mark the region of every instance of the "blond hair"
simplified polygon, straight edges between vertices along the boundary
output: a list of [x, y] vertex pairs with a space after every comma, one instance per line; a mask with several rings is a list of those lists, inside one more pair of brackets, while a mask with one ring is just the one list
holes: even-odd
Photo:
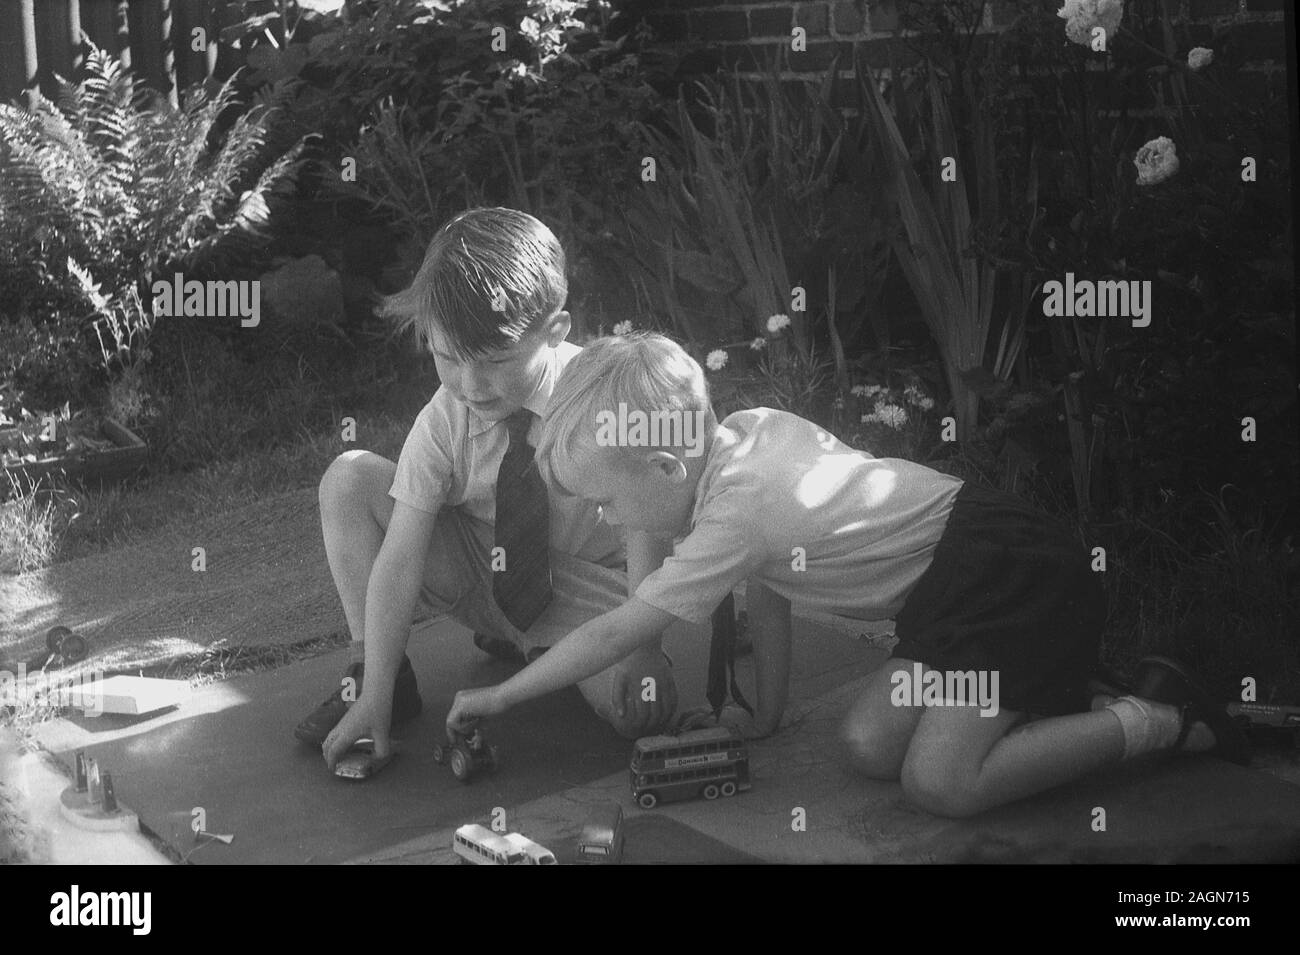
[[[650, 417], [698, 415], [702, 423], [703, 441], [711, 440], [717, 423], [710, 401], [708, 386], [700, 365], [672, 340], [658, 333], [638, 332], [627, 335], [604, 337], [591, 342], [567, 364], [556, 385], [544, 415], [535, 457], [545, 481], [554, 485], [556, 460], [571, 458], [579, 441], [595, 447], [602, 415], [613, 415], [621, 408]], [[684, 447], [680, 441], [664, 441], [660, 432], [658, 438], [640, 445], [678, 452]], [[619, 448], [626, 462], [634, 457], [636, 448]]]

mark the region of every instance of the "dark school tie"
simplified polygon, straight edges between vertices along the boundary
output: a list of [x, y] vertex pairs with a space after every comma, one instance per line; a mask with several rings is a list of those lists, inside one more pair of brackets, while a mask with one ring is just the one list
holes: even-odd
[[531, 411], [522, 408], [506, 419], [509, 436], [509, 444], [498, 473], [496, 491], [495, 544], [504, 551], [505, 569], [493, 574], [493, 596], [508, 620], [521, 631], [526, 630], [547, 607], [553, 596], [549, 558], [549, 502], [546, 488], [534, 461], [534, 449], [527, 441], [528, 431], [535, 416]]
[[712, 615], [712, 630], [706, 698], [712, 707], [716, 719], [727, 701], [728, 685], [733, 701], [752, 716], [753, 710], [744, 698], [735, 677], [735, 647], [738, 634], [733, 593], [729, 591]]

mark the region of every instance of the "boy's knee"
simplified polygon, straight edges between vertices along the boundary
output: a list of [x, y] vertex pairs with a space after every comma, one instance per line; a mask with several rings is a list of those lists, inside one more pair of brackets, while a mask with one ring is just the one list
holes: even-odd
[[319, 501], [323, 509], [333, 510], [348, 503], [353, 503], [363, 500], [375, 481], [375, 464], [383, 460], [371, 452], [363, 450], [349, 450], [338, 455], [325, 471], [318, 488]]
[[916, 764], [909, 763], [902, 768], [901, 781], [904, 794], [910, 803], [934, 815], [949, 818], [963, 818], [975, 815], [984, 809], [967, 783], [952, 774], [939, 771]]
[[859, 721], [847, 720], [841, 725], [839, 739], [848, 763], [855, 772], [873, 779], [898, 779], [901, 764], [901, 756], [895, 753], [896, 746], [872, 724], [865, 724]]

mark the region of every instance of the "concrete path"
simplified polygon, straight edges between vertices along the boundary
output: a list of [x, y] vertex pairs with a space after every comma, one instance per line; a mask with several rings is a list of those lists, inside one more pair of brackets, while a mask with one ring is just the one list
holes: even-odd
[[[488, 733], [501, 752], [501, 771], [465, 786], [432, 761], [430, 752], [455, 689], [497, 682], [513, 670], [474, 649], [467, 631], [445, 620], [417, 627], [410, 649], [426, 710], [402, 735], [399, 757], [381, 776], [367, 783], [348, 783], [328, 775], [318, 753], [294, 743], [291, 727], [336, 685], [345, 660], [341, 652], [203, 688], [183, 710], [140, 721], [117, 717], [47, 723], [38, 734], [43, 745], [70, 761], [76, 748], [85, 748], [113, 772], [119, 796], [140, 813], [142, 821], [196, 863], [451, 862], [450, 833], [465, 822], [489, 823], [496, 808], [505, 810], [507, 826], [549, 847], [566, 863], [587, 810], [598, 801], [618, 801], [627, 816], [627, 862], [1247, 862], [1300, 860], [1300, 786], [1201, 756], [1127, 767], [967, 821], [941, 820], [906, 805], [897, 784], [861, 780], [845, 771], [834, 745], [835, 728], [861, 683], [887, 654], [840, 630], [798, 620], [791, 704], [781, 733], [753, 747], [753, 789], [727, 801], [673, 803], [647, 812], [631, 804], [626, 767], [631, 747], [593, 715], [574, 690], [535, 702], [493, 722]], [[708, 639], [701, 627], [668, 634], [684, 707], [701, 704]], [[196, 844], [190, 827], [197, 808], [204, 811], [209, 832], [234, 834], [233, 845]], [[1106, 831], [1093, 831], [1096, 808], [1106, 810]]]

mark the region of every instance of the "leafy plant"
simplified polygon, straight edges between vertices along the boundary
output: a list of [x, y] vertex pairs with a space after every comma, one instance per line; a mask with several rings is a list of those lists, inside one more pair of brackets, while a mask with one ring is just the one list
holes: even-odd
[[[150, 276], [178, 268], [192, 275], [230, 269], [247, 261], [267, 237], [273, 194], [291, 185], [300, 163], [301, 142], [282, 155], [267, 155], [265, 147], [271, 104], [253, 108], [222, 129], [236, 103], [232, 81], [210, 95], [196, 89], [182, 108], [171, 108], [155, 93], [137, 85], [112, 54], [93, 48], [86, 60], [84, 77], [76, 85], [61, 78], [57, 105], [36, 93], [31, 110], [0, 104], [0, 254], [5, 280], [0, 286], [0, 311], [5, 317], [3, 332], [29, 328], [50, 336], [49, 348], [76, 359], [82, 369], [92, 369], [97, 348], [102, 371], [116, 364], [125, 369], [148, 359]], [[48, 384], [32, 373], [29, 349], [8, 350], [0, 374], [22, 389]], [[62, 388], [83, 392], [89, 381], [57, 381]], [[74, 395], [47, 395], [45, 404]]]
[[812, 353], [818, 348], [830, 359], [835, 380], [847, 388], [848, 374], [845, 341], [857, 344], [879, 298], [888, 252], [884, 221], [875, 198], [873, 157], [862, 129], [830, 104], [832, 68], [823, 84], [794, 84], [781, 80], [777, 62], [756, 83], [733, 77], [699, 84], [693, 98], [680, 100], [669, 129], [642, 125], [646, 154], [657, 162], [656, 180], [638, 186], [624, 214], [623, 235], [649, 308], [681, 336], [706, 349], [721, 340], [762, 336], [774, 314], [790, 319], [790, 353], [780, 341], [757, 364], [774, 374], [802, 380], [818, 363]]
[[[890, 199], [896, 206], [901, 228], [891, 236], [892, 247], [939, 349], [955, 408], [959, 441], [969, 441], [977, 427], [982, 377], [1005, 381], [1023, 344], [1024, 316], [1033, 289], [1021, 278], [1008, 275], [1013, 291], [1012, 304], [995, 320], [995, 303], [1001, 276], [995, 266], [973, 248], [974, 232], [998, 230], [999, 186], [992, 125], [981, 120], [974, 123], [972, 147], [968, 154], [960, 148], [946, 97], [934, 72], [928, 74], [923, 100], [898, 107], [903, 116], [928, 110], [930, 122], [923, 124], [922, 145], [911, 149], [866, 66], [858, 64], [865, 114], [878, 142]], [[961, 80], [967, 102], [977, 98], [968, 73]], [[912, 95], [904, 85], [894, 83], [895, 96], [903, 100]], [[914, 167], [914, 163], [924, 170], [928, 189]], [[954, 175], [950, 180], [944, 176], [945, 165]], [[992, 346], [992, 362], [985, 360]]]

